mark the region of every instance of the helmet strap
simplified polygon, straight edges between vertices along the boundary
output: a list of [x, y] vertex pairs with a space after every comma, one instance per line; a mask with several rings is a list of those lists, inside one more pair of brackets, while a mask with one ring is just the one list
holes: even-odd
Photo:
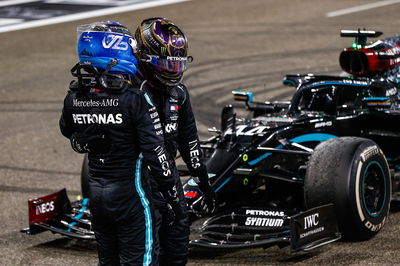
[[114, 59], [110, 60], [110, 61], [105, 70], [102, 74], [107, 74], [111, 68], [118, 64], [118, 60], [117, 59]]

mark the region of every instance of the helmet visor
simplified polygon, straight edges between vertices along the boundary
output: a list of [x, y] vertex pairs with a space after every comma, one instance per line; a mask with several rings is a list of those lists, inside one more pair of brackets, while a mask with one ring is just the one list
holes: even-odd
[[146, 58], [142, 60], [146, 62], [147, 62], [154, 66], [157, 70], [161, 72], [165, 71], [172, 75], [180, 75], [187, 70], [188, 66], [189, 63], [192, 62], [193, 58], [191, 56], [185, 57], [166, 56], [146, 55]]

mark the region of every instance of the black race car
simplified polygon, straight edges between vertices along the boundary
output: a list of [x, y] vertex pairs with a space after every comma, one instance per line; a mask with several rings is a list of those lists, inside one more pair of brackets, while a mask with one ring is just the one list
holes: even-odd
[[[233, 91], [235, 100], [245, 102], [240, 107], [247, 109], [247, 116], [239, 118], [236, 112], [237, 106], [228, 105], [222, 109], [220, 129], [211, 128], [217, 135], [201, 143], [206, 156], [210, 181], [217, 194], [219, 202], [218, 212], [211, 217], [206, 217], [198, 211], [201, 195], [195, 182], [191, 178], [183, 185], [189, 208], [193, 231], [197, 235], [191, 242], [192, 246], [219, 248], [267, 247], [273, 245], [290, 246], [292, 251], [306, 251], [337, 240], [342, 236], [350, 240], [368, 240], [383, 228], [388, 216], [390, 202], [400, 200], [400, 114], [399, 71], [400, 37], [384, 39], [367, 45], [367, 37], [379, 37], [381, 32], [359, 30], [341, 32], [342, 37], [356, 37], [352, 47], [344, 49], [340, 56], [340, 63], [347, 76], [321, 76], [310, 74], [286, 75], [283, 84], [296, 88], [291, 101], [265, 102], [254, 102], [252, 92]], [[94, 239], [90, 224], [90, 212], [87, 208], [87, 199], [70, 203], [64, 190], [57, 193], [29, 201], [30, 227], [24, 231], [32, 234], [46, 230], [77, 238]], [[85, 158], [82, 173], [82, 185], [84, 197], [86, 192], [87, 162]], [[180, 167], [181, 175], [188, 173], [185, 167]]]

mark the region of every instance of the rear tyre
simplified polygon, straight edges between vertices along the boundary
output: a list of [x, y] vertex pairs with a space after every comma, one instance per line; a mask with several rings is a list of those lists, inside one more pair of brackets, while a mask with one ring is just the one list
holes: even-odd
[[89, 196], [89, 186], [88, 182], [89, 174], [88, 155], [86, 153], [82, 164], [81, 175], [81, 189], [82, 195], [84, 198], [88, 198]]
[[310, 159], [307, 168], [304, 188], [306, 208], [310, 208], [329, 203], [334, 203], [339, 228], [345, 239], [356, 241], [370, 239], [383, 227], [388, 217], [391, 193], [391, 180], [388, 165], [385, 156], [376, 143], [368, 139], [353, 137], [343, 137], [326, 141], [318, 145]]

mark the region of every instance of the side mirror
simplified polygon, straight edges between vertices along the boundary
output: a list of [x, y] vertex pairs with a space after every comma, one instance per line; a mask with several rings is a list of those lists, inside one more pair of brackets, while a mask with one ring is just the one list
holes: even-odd
[[252, 92], [238, 91], [232, 91], [232, 93], [234, 96], [234, 100], [237, 101], [243, 101], [247, 103], [252, 103], [253, 101], [253, 94]]
[[228, 128], [230, 123], [232, 122], [231, 119], [234, 115], [234, 109], [232, 105], [227, 105], [222, 109], [221, 116], [221, 131], [223, 132]]

